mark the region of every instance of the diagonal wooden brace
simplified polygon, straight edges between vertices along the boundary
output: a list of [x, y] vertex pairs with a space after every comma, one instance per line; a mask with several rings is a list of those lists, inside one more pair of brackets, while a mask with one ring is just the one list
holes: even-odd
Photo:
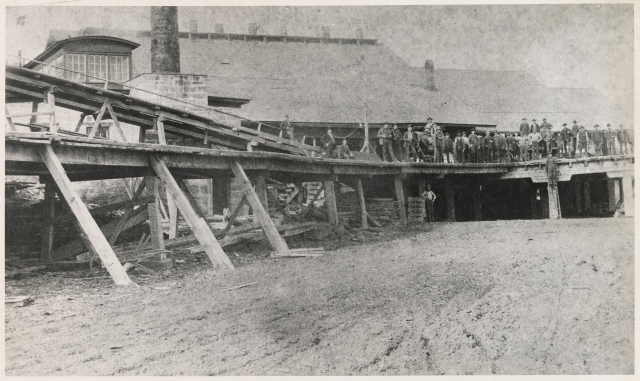
[[191, 228], [198, 241], [213, 264], [223, 265], [231, 269], [235, 268], [234, 267], [215, 237], [205, 219], [196, 213], [189, 200], [182, 190], [162, 159], [156, 155], [150, 155], [150, 161], [151, 165], [165, 188], [173, 198], [179, 210]]
[[101, 107], [99, 112], [95, 120], [89, 135], [88, 137], [93, 139], [97, 131], [101, 121], [107, 108], [107, 100], [105, 100], [105, 101]]
[[131, 281], [126, 272], [120, 263], [107, 240], [96, 223], [93, 219], [86, 206], [72, 189], [71, 183], [64, 170], [61, 164], [50, 145], [45, 145], [40, 148], [40, 156], [51, 174], [59, 189], [70, 209], [76, 217], [80, 228], [85, 235], [91, 251], [96, 253], [101, 259], [116, 285], [129, 285]]
[[242, 167], [238, 162], [232, 162], [230, 165], [235, 177], [240, 181], [248, 201], [253, 210], [254, 216], [260, 224], [267, 238], [274, 250], [279, 251], [289, 251], [288, 247], [286, 243], [279, 233], [273, 222], [264, 207], [260, 202], [259, 198]]
[[227, 225], [223, 231], [220, 235], [220, 238], [224, 238], [229, 231], [233, 226], [233, 224], [238, 215], [245, 204], [249, 204], [245, 193], [242, 197], [238, 204], [233, 213], [229, 218], [227, 222]]

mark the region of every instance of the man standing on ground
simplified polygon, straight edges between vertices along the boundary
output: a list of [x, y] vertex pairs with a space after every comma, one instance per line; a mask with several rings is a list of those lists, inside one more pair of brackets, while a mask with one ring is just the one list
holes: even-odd
[[429, 222], [434, 222], [434, 202], [436, 198], [436, 197], [435, 193], [431, 191], [431, 187], [430, 184], [427, 184], [427, 189], [421, 195], [426, 201], [426, 221]]
[[[522, 122], [520, 125], [520, 130], [519, 130], [521, 135], [524, 136], [528, 135], [530, 132], [530, 127], [528, 123], [526, 122], [527, 120], [528, 119], [524, 118], [523, 117]], [[534, 120], [535, 122], [535, 119]]]
[[580, 154], [580, 158], [588, 157], [588, 149], [589, 137], [584, 127], [580, 125], [579, 130], [579, 131], [576, 137], [577, 145], [577, 150]]
[[604, 138], [604, 137], [601, 130], [599, 130], [599, 126], [597, 123], [594, 127], [593, 133], [592, 134], [595, 151], [596, 156], [602, 156], [602, 146]]
[[332, 130], [328, 129], [326, 134], [322, 137], [321, 141], [325, 150], [326, 158], [335, 158], [336, 140], [336, 139], [332, 134]]
[[280, 128], [283, 132], [283, 137], [287, 134], [292, 142], [294, 139], [293, 127], [292, 126], [289, 117], [289, 115], [285, 115], [285, 120], [283, 120], [280, 124]]
[[618, 129], [617, 136], [618, 142], [620, 146], [620, 154], [622, 155], [624, 149], [624, 154], [627, 155], [628, 153], [628, 149], [627, 145], [628, 141], [628, 134], [626, 128], [625, 130], [622, 124], [620, 124], [619, 131]]
[[477, 163], [478, 161], [477, 157], [477, 153], [478, 135], [475, 134], [475, 130], [472, 130], [470, 135], [469, 136], [468, 140], [469, 150], [469, 161], [473, 163]]
[[611, 128], [611, 124], [609, 122], [607, 125], [607, 129], [605, 132], [605, 141], [607, 145], [607, 150], [608, 155], [616, 155], [615, 141], [617, 133]]
[[404, 147], [405, 159], [410, 162], [415, 160], [417, 153], [415, 145], [415, 134], [411, 125], [409, 125], [407, 129], [402, 138], [402, 143]]
[[575, 154], [578, 149], [577, 136], [579, 132], [579, 127], [576, 120], [574, 120], [573, 123], [571, 130], [572, 134], [572, 147], [571, 158], [575, 158]]

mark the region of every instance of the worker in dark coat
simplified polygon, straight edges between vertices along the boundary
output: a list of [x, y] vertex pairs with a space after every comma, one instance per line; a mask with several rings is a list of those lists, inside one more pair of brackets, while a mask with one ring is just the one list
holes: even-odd
[[453, 142], [450, 138], [448, 133], [446, 133], [443, 142], [443, 154], [445, 158], [446, 156], [446, 162], [448, 163], [452, 163], [452, 158], [453, 160], [454, 154]]
[[[541, 127], [536, 121], [536, 119], [533, 119], [532, 122], [530, 130], [530, 133], [536, 132], [540, 132], [541, 128]], [[546, 122], [546, 119], [543, 120]]]
[[616, 140], [617, 133], [612, 129], [611, 124], [607, 123], [607, 129], [605, 132], [605, 142], [607, 146], [607, 154], [610, 155], [616, 155], [615, 138]]
[[335, 158], [336, 156], [335, 150], [337, 145], [335, 136], [333, 136], [332, 131], [331, 129], [328, 129], [326, 134], [321, 138], [321, 141], [325, 150], [326, 158]]
[[477, 153], [477, 149], [479, 137], [475, 134], [475, 130], [472, 130], [471, 133], [468, 138], [469, 143], [469, 161], [473, 163], [477, 163], [478, 162]]
[[577, 152], [581, 153], [580, 154], [580, 157], [588, 157], [588, 148], [589, 138], [588, 134], [583, 126], [581, 126], [580, 125], [578, 134], [576, 136], [577, 148]]
[[549, 185], [556, 188], [559, 175], [559, 172], [557, 163], [557, 159], [550, 153], [548, 153], [546, 161], [546, 170], [548, 178]]
[[485, 141], [483, 136], [479, 135], [478, 134], [476, 149], [476, 161], [477, 163], [481, 163], [485, 162]]
[[460, 163], [464, 163], [464, 140], [460, 131], [458, 131], [457, 136], [456, 136], [454, 141], [455, 151], [455, 162]]
[[490, 163], [492, 163], [494, 159], [495, 151], [494, 136], [495, 136], [494, 132], [489, 132], [491, 133], [486, 134], [484, 138], [485, 148], [485, 162]]
[[338, 146], [337, 151], [339, 160], [340, 159], [350, 159], [354, 158], [347, 144], [347, 139], [343, 139], [342, 144], [343, 145]]
[[551, 130], [553, 126], [549, 123], [547, 122], [546, 118], [543, 118], [543, 123], [537, 128], [537, 132], [543, 133], [543, 130]]
[[530, 131], [530, 127], [528, 123], [526, 122], [527, 120], [528, 119], [524, 118], [523, 117], [522, 122], [520, 125], [520, 133], [523, 137], [524, 136], [528, 135]]
[[602, 156], [602, 145], [604, 141], [604, 136], [601, 130], [599, 130], [599, 126], [600, 125], [596, 124], [592, 133], [593, 140], [595, 151], [596, 156]]
[[628, 146], [627, 148], [628, 140], [628, 134], [626, 128], [625, 130], [623, 126], [621, 123], [619, 129], [617, 132], [617, 137], [620, 147], [620, 154], [622, 155], [624, 149], [624, 155], [628, 154]]
[[290, 115], [285, 115], [285, 120], [283, 120], [280, 124], [280, 128], [283, 132], [283, 136], [288, 135], [291, 141], [295, 140], [294, 139], [294, 135], [293, 128], [290, 121], [289, 116]]
[[396, 158], [400, 161], [403, 159], [402, 144], [402, 139], [403, 133], [398, 129], [398, 125], [394, 124], [391, 132], [393, 140], [393, 147]]
[[435, 150], [434, 154], [435, 158], [434, 162], [439, 163], [443, 162], [443, 158], [444, 144], [445, 137], [440, 127], [436, 125], [436, 132], [434, 137], [435, 145], [434, 143], [435, 149]]

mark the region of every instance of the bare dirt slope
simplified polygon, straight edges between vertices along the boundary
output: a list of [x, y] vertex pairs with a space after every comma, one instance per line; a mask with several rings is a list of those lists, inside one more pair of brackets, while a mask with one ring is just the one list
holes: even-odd
[[[6, 375], [267, 375], [422, 374], [633, 374], [633, 279], [633, 218], [546, 221], [507, 221], [424, 225], [410, 228], [396, 227], [396, 239], [341, 248], [319, 258], [267, 259], [266, 254], [241, 263], [235, 271], [212, 270], [205, 264], [180, 264], [173, 274], [151, 279], [133, 278], [144, 286], [118, 289], [103, 280], [66, 279], [54, 274], [7, 282], [8, 295], [31, 293], [36, 302], [28, 307], [7, 308], [5, 319]], [[226, 292], [219, 290], [251, 282], [257, 285]]]

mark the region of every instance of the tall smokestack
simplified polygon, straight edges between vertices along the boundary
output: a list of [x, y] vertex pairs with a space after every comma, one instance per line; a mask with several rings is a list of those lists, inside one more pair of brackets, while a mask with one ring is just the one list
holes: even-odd
[[180, 69], [179, 35], [178, 32], [178, 9], [174, 6], [163, 6], [161, 7], [151, 7], [151, 67], [152, 73], [166, 72], [179, 73]]
[[433, 60], [426, 60], [424, 66], [425, 70], [426, 78], [427, 89], [430, 91], [436, 91], [435, 80], [434, 64]]

